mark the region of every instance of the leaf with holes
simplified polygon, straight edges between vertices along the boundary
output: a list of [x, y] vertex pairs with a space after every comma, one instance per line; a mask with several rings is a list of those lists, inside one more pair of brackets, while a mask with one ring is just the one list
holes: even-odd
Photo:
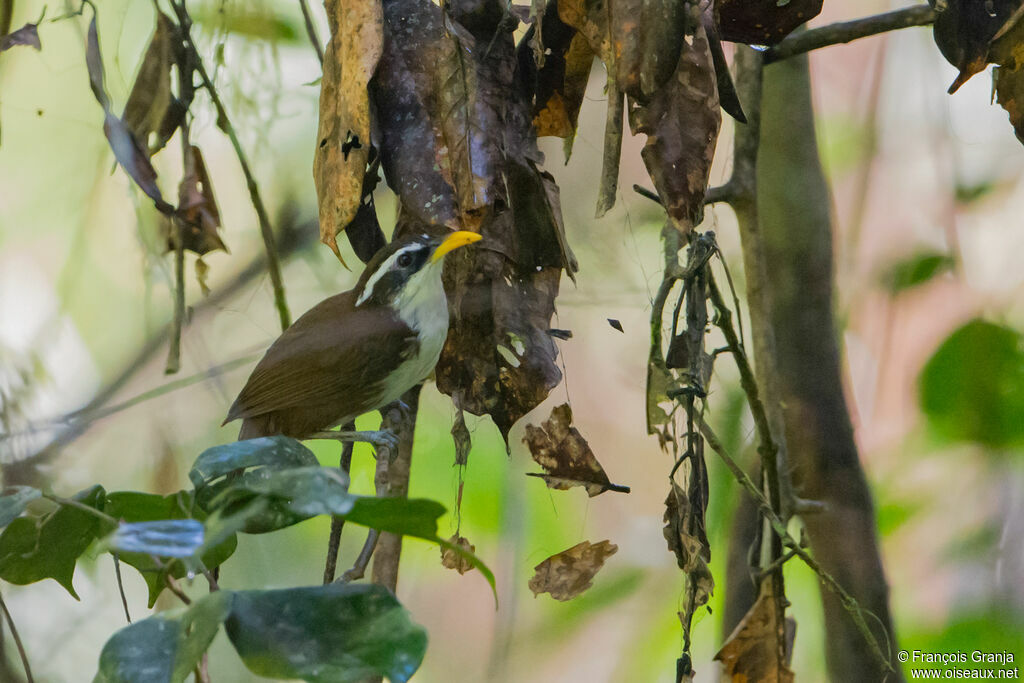
[[328, 0], [326, 7], [331, 33], [325, 53], [320, 98], [318, 141], [314, 162], [314, 177], [318, 196], [321, 240], [340, 257], [336, 237], [356, 216], [362, 201], [362, 189], [371, 146], [369, 84], [383, 51], [384, 45], [381, 4], [379, 0]]
[[576, 428], [572, 426], [572, 413], [569, 404], [563, 404], [552, 409], [550, 416], [541, 426], [527, 425], [524, 439], [534, 460], [544, 468], [546, 474], [528, 473], [529, 475], [543, 478], [549, 488], [566, 490], [574, 486], [582, 486], [591, 498], [608, 490], [628, 493], [630, 488], [612, 484], [587, 442]]
[[535, 567], [535, 575], [529, 580], [529, 587], [535, 596], [545, 592], [549, 593], [554, 600], [569, 601], [592, 586], [593, 578], [602, 567], [607, 558], [617, 552], [617, 546], [606, 540], [594, 544], [584, 541], [566, 550], [549, 557]]

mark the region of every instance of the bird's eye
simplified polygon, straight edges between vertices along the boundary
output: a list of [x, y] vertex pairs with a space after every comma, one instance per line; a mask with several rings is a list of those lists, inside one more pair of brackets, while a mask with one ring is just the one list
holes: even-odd
[[411, 265], [413, 260], [411, 255], [407, 253], [403, 253], [398, 257], [397, 262], [398, 266], [402, 268], [406, 268]]

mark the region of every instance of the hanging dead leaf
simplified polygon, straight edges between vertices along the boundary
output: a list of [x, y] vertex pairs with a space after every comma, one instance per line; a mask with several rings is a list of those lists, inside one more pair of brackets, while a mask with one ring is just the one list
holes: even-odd
[[[449, 548], [441, 547], [441, 558], [442, 566], [449, 569], [454, 569], [461, 575], [473, 569], [473, 566], [465, 556], [460, 554]], [[465, 537], [455, 534], [448, 539], [448, 543], [456, 546], [464, 551], [471, 553], [475, 553], [475, 546], [470, 543]]]
[[545, 469], [546, 474], [528, 473], [529, 476], [536, 476], [544, 479], [549, 488], [567, 490], [574, 486], [582, 486], [591, 498], [607, 490], [628, 493], [629, 487], [612, 484], [587, 442], [576, 428], [572, 426], [572, 413], [569, 404], [563, 404], [552, 409], [550, 416], [541, 426], [527, 425], [524, 439], [534, 460]]
[[665, 502], [666, 509], [664, 516], [665, 526], [662, 531], [670, 549], [676, 556], [678, 565], [685, 573], [696, 572], [702, 563], [710, 562], [710, 545], [707, 538], [704, 521], [704, 513], [706, 506], [706, 497], [703, 502], [694, 500], [674, 481]]
[[585, 36], [563, 22], [558, 15], [557, 0], [552, 0], [538, 16], [538, 22], [529, 29], [517, 48], [520, 72], [530, 94], [534, 126], [538, 136], [553, 136], [565, 138], [567, 142], [567, 158], [575, 133], [579, 114], [594, 59], [594, 54]]
[[37, 51], [41, 49], [41, 44], [38, 32], [38, 22], [34, 23], [28, 23], [16, 30], [8, 34], [0, 36], [0, 53], [16, 46], [27, 46], [35, 48]]
[[331, 34], [325, 53], [321, 85], [318, 138], [314, 162], [314, 177], [318, 195], [321, 239], [341, 259], [336, 236], [355, 219], [363, 200], [362, 189], [371, 146], [370, 109], [368, 87], [384, 48], [383, 20], [380, 0], [327, 0], [326, 7]]
[[[228, 250], [217, 232], [221, 224], [218, 207], [214, 195], [213, 187], [200, 148], [190, 145], [190, 153], [185, 156], [184, 175], [179, 185], [179, 194], [178, 219], [182, 221], [184, 248], [201, 256], [215, 249]], [[169, 240], [168, 250], [174, 250], [173, 242]]]
[[105, 91], [103, 67], [94, 15], [90, 23], [87, 35], [86, 60], [91, 87], [96, 98], [105, 111], [104, 132], [117, 161], [133, 180], [153, 201], [160, 212], [170, 216], [175, 208], [165, 201], [156, 182], [157, 174], [150, 161], [149, 156], [122, 120], [111, 112], [109, 98]]
[[933, 38], [941, 53], [953, 65], [961, 71], [947, 92], [953, 93], [975, 74], [985, 69], [989, 62], [1002, 63], [997, 59], [989, 56], [990, 47], [996, 35], [1005, 32], [1007, 25], [1016, 22], [1021, 8], [1020, 0], [989, 0], [983, 3], [972, 0], [946, 0], [944, 9], [936, 14], [933, 29]]
[[789, 669], [788, 650], [785, 646], [787, 629], [785, 623], [780, 623], [770, 581], [762, 581], [759, 595], [755, 603], [732, 632], [714, 659], [723, 664], [723, 679], [736, 683], [792, 683], [795, 679], [793, 672]]
[[195, 260], [194, 268], [196, 279], [203, 296], [209, 296], [211, 291], [208, 285], [209, 267], [207, 263], [200, 257]]
[[648, 135], [642, 155], [666, 211], [676, 229], [686, 236], [703, 218], [704, 199], [721, 121], [716, 81], [708, 39], [702, 25], [698, 22], [691, 42], [683, 52], [673, 78], [644, 105], [631, 101], [630, 124], [633, 133]]
[[543, 561], [535, 567], [535, 575], [529, 580], [529, 587], [535, 596], [545, 592], [549, 593], [554, 600], [565, 601], [570, 600], [591, 587], [593, 578], [603, 565], [606, 559], [618, 551], [617, 546], [606, 540], [594, 544], [584, 541]]
[[823, 0], [789, 0], [782, 2], [775, 0], [717, 0], [714, 4], [715, 15], [721, 38], [728, 41], [757, 45], [773, 45], [779, 42], [796, 28], [818, 15], [822, 8]]
[[[142, 146], [148, 146], [148, 152], [150, 156], [162, 149], [173, 134], [174, 130], [167, 131], [164, 125], [173, 100], [171, 88], [171, 69], [173, 65], [176, 28], [169, 18], [157, 10], [156, 28], [148, 46], [121, 117], [125, 124]], [[155, 132], [160, 133], [150, 146], [150, 135]]]
[[989, 59], [999, 65], [995, 75], [995, 90], [997, 102], [1006, 110], [1019, 140], [1024, 144], [1024, 3], [1003, 27], [989, 49]]

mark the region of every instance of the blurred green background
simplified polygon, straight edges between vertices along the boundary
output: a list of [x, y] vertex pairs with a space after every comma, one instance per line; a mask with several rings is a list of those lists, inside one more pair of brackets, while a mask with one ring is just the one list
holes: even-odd
[[[955, 329], [978, 315], [1016, 329], [1024, 324], [1020, 254], [1024, 245], [1024, 153], [1000, 108], [989, 105], [989, 81], [978, 75], [951, 99], [944, 91], [956, 73], [939, 55], [926, 28], [822, 50], [811, 58], [819, 140], [834, 192], [839, 307], [846, 363], [846, 386], [862, 457], [875, 497], [893, 609], [902, 648], [938, 651], [1011, 650], [1024, 659], [1024, 479], [1016, 441], [972, 445], [928, 424], [918, 408], [918, 377], [928, 358]], [[682, 577], [661, 533], [669, 460], [644, 429], [644, 384], [651, 298], [660, 278], [660, 210], [628, 188], [649, 182], [639, 156], [642, 140], [626, 136], [617, 209], [593, 220], [604, 123], [603, 74], [595, 67], [572, 159], [564, 166], [560, 140], [541, 140], [549, 169], [559, 181], [569, 238], [581, 265], [577, 286], [565, 279], [555, 326], [573, 330], [573, 339], [559, 343], [566, 381], [526, 421], [538, 422], [565, 399], [612, 480], [633, 490], [589, 499], [581, 489], [554, 493], [523, 473], [536, 470], [514, 428], [511, 458], [491, 422], [469, 418], [474, 445], [466, 471], [461, 530], [497, 575], [501, 609], [496, 613], [484, 579], [442, 569], [436, 546], [409, 539], [404, 546], [398, 595], [431, 636], [419, 681], [529, 680], [612, 681], [672, 680], [681, 643]], [[6, 439], [0, 442], [0, 465], [13, 468], [61, 432], [60, 418], [82, 406], [140, 357], [141, 369], [110, 398], [113, 405], [164, 385], [164, 347], [142, 358], [138, 351], [170, 322], [173, 279], [154, 208], [114, 165], [84, 66], [85, 18], [41, 24], [42, 52], [19, 47], [0, 55], [0, 398]], [[325, 296], [351, 287], [357, 278], [311, 239], [316, 208], [311, 169], [316, 126], [319, 68], [295, 1], [192, 2], [198, 38], [273, 214], [308, 238], [283, 270], [288, 300], [295, 317]], [[186, 485], [188, 466], [201, 449], [234, 439], [237, 426], [218, 427], [251, 366], [242, 365], [96, 420], [55, 457], [33, 464], [33, 475], [65, 495], [99, 481], [109, 490], [174, 491]], [[40, 682], [91, 678], [102, 643], [124, 622], [110, 557], [99, 553], [76, 572], [77, 603], [54, 582], [3, 588]], [[184, 333], [181, 378], [261, 351], [278, 333], [267, 276], [210, 305], [189, 270], [187, 298], [194, 313]], [[263, 252], [256, 221], [236, 159], [202, 93], [192, 131], [210, 169], [229, 249], [205, 256], [214, 297]], [[320, 581], [329, 522], [320, 518], [268, 536], [244, 537], [221, 575], [225, 587], [283, 587]], [[452, 465], [451, 403], [428, 383], [417, 432], [410, 495], [436, 499], [453, 509], [460, 475]], [[154, 23], [150, 3], [109, 0], [99, 4], [99, 32], [113, 107], [122, 108]], [[714, 680], [726, 546], [739, 488], [713, 457], [708, 525], [717, 591], [695, 626], [694, 659], [700, 681]], [[586, 594], [567, 604], [532, 596], [526, 586], [534, 564], [581, 541], [608, 538], [619, 547]], [[794, 561], [785, 571], [797, 633], [793, 667], [802, 680], [825, 680], [820, 609], [816, 578]], [[751, 457], [751, 423], [727, 358], [719, 361], [710, 399], [712, 423], [733, 453]], [[735, 217], [723, 205], [709, 212], [703, 229], [714, 229], [743, 290]], [[210, 670], [217, 683], [252, 680], [221, 634], [212, 650]], [[891, 9], [889, 2], [836, 0], [812, 25]], [[181, 159], [174, 142], [155, 159], [165, 195], [174, 195]], [[353, 467], [353, 490], [372, 493], [373, 457], [359, 446]], [[726, 122], [712, 179], [718, 185], [730, 172], [731, 124]], [[125, 584], [134, 617], [144, 613], [145, 584], [129, 570]], [[18, 1], [12, 27], [37, 19], [44, 3]], [[386, 231], [393, 223], [394, 203], [382, 187], [376, 204]], [[351, 562], [364, 539], [346, 531], [341, 564]], [[315, 444], [323, 463], [337, 462], [336, 445]], [[985, 395], [972, 403], [983, 417], [1000, 397]], [[1024, 429], [1024, 415], [1011, 405], [1006, 419]], [[321, 37], [328, 35], [321, 7], [314, 7]], [[456, 530], [451, 516], [442, 522], [442, 537]], [[74, 8], [50, 5], [48, 18]], [[359, 263], [345, 244], [346, 262]]]

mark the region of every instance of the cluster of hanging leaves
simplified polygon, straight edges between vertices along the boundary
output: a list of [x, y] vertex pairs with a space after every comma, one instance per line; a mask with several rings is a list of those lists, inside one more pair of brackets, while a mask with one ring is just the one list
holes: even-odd
[[985, 69], [989, 63], [997, 65], [994, 76], [995, 99], [1006, 111], [1019, 139], [1024, 143], [1024, 20], [1024, 4], [1019, 0], [988, 0], [984, 2], [972, 2], [968, 0], [946, 0], [942, 3], [931, 2], [937, 11], [933, 29], [935, 41], [946, 60], [959, 69], [959, 74], [948, 90], [952, 94], [971, 77]]
[[[95, 13], [87, 30], [86, 61], [91, 88], [104, 113], [104, 131], [117, 162], [134, 182], [153, 202], [158, 211], [166, 216], [167, 250], [175, 249], [176, 239], [171, 222], [180, 226], [183, 248], [200, 256], [212, 250], [226, 248], [218, 233], [221, 223], [211, 179], [203, 160], [202, 151], [188, 140], [187, 116], [194, 96], [193, 79], [195, 68], [193, 57], [183, 37], [181, 27], [165, 14], [157, 10], [155, 30], [144, 55], [124, 109], [120, 117], [115, 113], [104, 83], [105, 78]], [[157, 182], [157, 173], [151, 160], [179, 132], [183, 139], [183, 170], [178, 189], [178, 205], [174, 206], [165, 199]], [[178, 78], [178, 93], [172, 91], [172, 73], [176, 69]]]
[[[53, 578], [77, 599], [72, 579], [78, 561], [92, 546], [137, 569], [149, 588], [149, 607], [173, 581], [211, 572], [232, 557], [239, 533], [267, 533], [319, 515], [335, 515], [355, 524], [435, 542], [462, 572], [475, 567], [494, 588], [494, 576], [465, 543], [440, 539], [436, 522], [446, 511], [439, 503], [420, 499], [366, 497], [349, 493], [347, 476], [339, 470], [320, 466], [313, 453], [298, 441], [285, 437], [268, 437], [213, 447], [200, 454], [189, 473], [193, 488], [165, 496], [128, 491], [109, 493], [97, 485], [64, 500], [30, 487], [13, 487], [0, 493], [0, 578], [19, 586]], [[151, 680], [154, 667], [165, 673], [161, 680], [182, 681], [193, 669], [222, 624], [244, 663], [256, 674], [277, 678], [301, 678], [311, 681], [356, 681], [378, 674], [403, 682], [416, 671], [425, 651], [426, 634], [408, 615], [390, 592], [378, 586], [331, 585], [260, 591], [216, 591], [182, 611], [163, 613], [134, 623], [113, 635], [101, 653], [97, 681]]]

